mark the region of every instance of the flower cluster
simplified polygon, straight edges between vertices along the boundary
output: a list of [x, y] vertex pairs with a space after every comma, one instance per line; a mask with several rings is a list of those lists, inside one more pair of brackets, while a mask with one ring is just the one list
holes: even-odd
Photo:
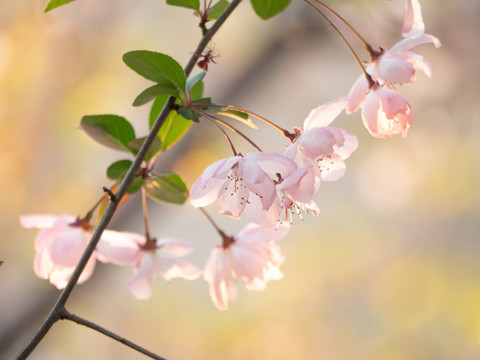
[[[413, 47], [426, 43], [433, 43], [436, 47], [440, 46], [440, 41], [431, 35], [426, 34], [418, 0], [406, 0], [406, 14], [401, 35], [405, 38], [388, 50], [375, 51], [368, 45], [370, 60], [362, 69], [364, 73], [357, 79], [346, 97], [341, 97], [313, 109], [304, 121], [303, 129], [296, 128], [289, 132], [258, 116], [284, 134], [291, 142], [282, 153], [263, 152], [250, 140], [232, 126], [226, 126], [246, 138], [258, 151], [243, 155], [237, 152], [224, 131], [233, 151], [233, 156], [219, 161], [207, 167], [191, 188], [190, 203], [203, 211], [219, 233], [222, 243], [214, 247], [203, 270], [183, 259], [194, 247], [183, 239], [171, 238], [157, 239], [149, 236], [146, 207], [146, 193], [163, 194], [162, 183], [176, 192], [170, 199], [180, 203], [188, 194], [185, 185], [177, 176], [151, 176], [156, 157], [141, 166], [139, 183], [142, 190], [145, 222], [145, 236], [128, 232], [105, 231], [97, 244], [94, 255], [88, 262], [79, 279], [80, 284], [92, 275], [96, 260], [106, 263], [134, 266], [134, 274], [127, 284], [127, 290], [138, 299], [150, 298], [154, 276], [160, 276], [169, 281], [175, 278], [193, 280], [202, 276], [208, 282], [210, 297], [218, 310], [227, 310], [228, 301], [237, 298], [234, 280], [243, 279], [248, 290], [262, 291], [268, 281], [280, 279], [283, 275], [280, 269], [284, 259], [277, 241], [286, 235], [293, 223], [293, 216], [306, 214], [319, 215], [319, 208], [314, 199], [322, 183], [338, 180], [345, 175], [346, 161], [358, 146], [357, 137], [331, 124], [344, 110], [348, 115], [361, 109], [361, 115], [365, 126], [374, 137], [385, 138], [398, 134], [406, 135], [413, 120], [412, 109], [407, 100], [395, 90], [395, 85], [413, 82], [419, 69], [430, 77], [433, 69], [424, 57], [412, 51]], [[41, 229], [35, 240], [36, 253], [34, 263], [35, 275], [48, 280], [59, 289], [65, 287], [92, 237], [91, 215], [82, 219], [69, 216], [33, 215], [20, 217], [23, 227]], [[235, 236], [225, 235], [202, 208], [215, 202], [219, 203], [219, 213], [237, 220], [244, 214], [251, 222]], [[195, 119], [202, 116], [218, 125], [229, 125], [207, 112], [217, 107], [215, 114], [227, 115], [230, 110], [243, 112], [237, 108], [200, 103], [195, 106], [192, 101], [183, 110]], [[123, 173], [125, 162], [119, 161], [110, 173]]]
[[434, 36], [424, 33], [425, 28], [418, 0], [407, 0], [406, 14], [402, 31], [404, 39], [400, 41], [390, 49], [377, 52], [370, 50], [371, 60], [367, 65], [366, 76], [361, 75], [353, 85], [348, 95], [347, 113], [352, 113], [360, 109], [364, 125], [373, 136], [379, 138], [387, 138], [400, 133], [405, 136], [410, 128], [413, 120], [412, 108], [408, 101], [399, 93], [395, 89], [395, 85], [414, 82], [418, 70], [423, 71], [430, 78], [432, 74], [432, 67], [428, 61], [418, 53], [411, 51], [412, 48], [425, 43], [433, 43], [437, 48], [441, 45], [439, 40]]

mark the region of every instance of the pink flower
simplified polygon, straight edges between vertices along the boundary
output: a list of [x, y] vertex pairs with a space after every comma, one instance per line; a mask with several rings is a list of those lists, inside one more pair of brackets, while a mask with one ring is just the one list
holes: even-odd
[[[36, 252], [34, 260], [34, 272], [40, 278], [45, 279], [49, 279], [51, 283], [59, 289], [61, 289], [65, 287], [74, 271], [92, 235], [90, 228], [86, 223], [72, 216], [64, 215], [60, 216], [48, 215], [24, 215], [20, 217], [21, 225], [26, 228], [37, 228], [41, 229], [35, 240], [35, 248]], [[93, 272], [95, 265], [95, 257], [92, 256], [88, 262], [79, 279], [78, 283], [83, 283], [90, 277]]]
[[279, 247], [275, 242], [286, 235], [289, 228], [286, 224], [273, 228], [267, 228], [252, 224], [248, 224], [236, 237], [225, 237], [223, 246], [216, 247], [212, 252], [204, 268], [204, 278], [209, 284], [210, 297], [217, 308], [221, 311], [227, 310], [228, 300], [236, 300], [236, 288], [234, 280], [239, 279], [245, 280], [247, 290], [256, 291], [262, 291], [268, 281], [280, 279], [283, 275], [279, 267], [284, 260]]
[[190, 243], [183, 240], [174, 238], [152, 239], [148, 245], [144, 236], [135, 233], [123, 232], [118, 232], [100, 241], [97, 247], [97, 258], [101, 261], [107, 263], [113, 263], [119, 265], [135, 265], [134, 274], [127, 284], [127, 290], [138, 299], [146, 299], [151, 297], [153, 281], [155, 275], [161, 275], [167, 282], [174, 278], [182, 278], [190, 280], [197, 279], [201, 274], [201, 270], [195, 266], [184, 260], [179, 259], [176, 257], [184, 256], [191, 252], [193, 247]]
[[279, 181], [276, 186], [278, 195], [269, 210], [263, 211], [258, 211], [257, 218], [263, 223], [269, 223], [277, 226], [285, 221], [292, 225], [293, 222], [293, 215], [297, 215], [303, 220], [302, 212], [308, 213], [314, 216], [318, 216], [320, 212], [318, 207], [313, 198], [318, 191], [317, 181], [312, 166], [298, 169]]
[[436, 48], [441, 46], [440, 42], [436, 37], [424, 33], [425, 28], [421, 13], [421, 8], [418, 0], [407, 0], [406, 14], [402, 31], [403, 40], [394, 45], [391, 49], [375, 54], [373, 61], [367, 71], [372, 76], [373, 80], [382, 85], [386, 83], [401, 83], [414, 82], [416, 71], [421, 70], [430, 78], [433, 71], [430, 63], [422, 56], [410, 50], [412, 48], [425, 43], [433, 43]]
[[402, 31], [403, 39], [390, 49], [372, 53], [372, 62], [367, 65], [366, 72], [371, 76], [372, 84], [368, 82], [365, 75], [360, 76], [349, 91], [346, 112], [351, 114], [361, 108], [363, 122], [373, 136], [379, 138], [386, 138], [399, 133], [405, 136], [410, 128], [413, 117], [410, 104], [399, 94], [393, 89], [393, 85], [414, 82], [417, 70], [423, 71], [430, 78], [433, 71], [429, 62], [422, 56], [409, 49], [425, 43], [432, 43], [437, 47], [441, 46], [440, 42], [436, 37], [424, 33], [425, 29], [418, 0], [407, 0], [406, 14]]
[[[382, 87], [377, 84], [372, 87], [372, 89], [368, 89], [368, 83], [365, 77], [361, 77], [354, 85], [350, 93], [350, 103], [353, 107], [360, 106], [362, 110], [362, 119], [365, 126], [372, 136], [379, 138], [387, 138], [400, 133], [404, 136], [406, 136], [411, 126], [413, 119], [413, 115], [411, 107], [407, 100], [399, 93], [393, 89]], [[349, 111], [347, 106], [347, 112]]]
[[313, 166], [314, 173], [318, 181], [317, 188], [320, 180], [327, 181], [336, 181], [345, 174], [345, 161], [358, 146], [358, 141], [356, 137], [342, 129], [328, 126], [344, 109], [348, 101], [348, 98], [338, 98], [311, 111], [309, 115], [304, 122], [304, 131], [296, 130], [296, 137], [293, 144], [286, 150], [285, 155], [295, 160], [299, 167]]
[[364, 124], [372, 136], [379, 138], [387, 138], [400, 133], [405, 137], [413, 121], [413, 116], [411, 107], [407, 100], [395, 90], [381, 87], [378, 87], [371, 90], [364, 103], [362, 109], [362, 117]]
[[282, 155], [275, 153], [248, 153], [245, 157], [239, 155], [221, 160], [209, 166], [194, 184], [191, 191], [190, 200], [194, 207], [203, 207], [219, 199], [220, 213], [238, 220], [244, 211], [251, 220], [263, 226], [273, 225], [261, 221], [258, 214], [269, 209], [277, 196], [274, 182], [269, 174], [278, 174], [282, 177], [294, 171], [297, 167], [294, 161]]

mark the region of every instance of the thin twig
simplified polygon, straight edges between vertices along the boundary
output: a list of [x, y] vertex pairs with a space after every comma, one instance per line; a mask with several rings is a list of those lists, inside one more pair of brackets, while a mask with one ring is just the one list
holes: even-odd
[[[165, 120], [174, 107], [175, 101], [175, 97], [169, 97], [167, 101], [152, 127], [120, 185], [116, 193], [116, 201], [110, 201], [87, 247], [69, 281], [59, 296], [54, 306], [45, 320], [32, 338], [17, 356], [17, 360], [21, 360], [26, 359], [39, 344], [55, 322], [59, 320], [59, 313], [63, 308], [86, 265], [93, 253], [101, 236], [111, 220], [115, 212], [118, 205], [125, 194], [141, 166], [142, 162], [158, 133]], [[229, 16], [241, 2], [243, 0], [233, 0], [209, 30], [205, 34], [200, 41], [184, 70], [187, 77], [188, 77], [196, 63], [197, 58], [195, 54], [201, 54], [212, 38]]]
[[106, 329], [90, 321], [71, 313], [64, 308], [60, 315], [60, 320], [69, 320], [81, 325], [83, 325], [108, 337], [121, 343], [126, 346], [131, 348], [151, 358], [158, 360], [166, 360], [166, 359], [153, 353], [146, 349]]

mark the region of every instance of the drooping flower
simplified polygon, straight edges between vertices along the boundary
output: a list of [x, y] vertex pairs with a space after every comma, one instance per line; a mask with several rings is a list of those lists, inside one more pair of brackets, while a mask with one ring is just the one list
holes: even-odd
[[146, 299], [150, 297], [152, 292], [153, 281], [156, 275], [161, 275], [167, 282], [175, 278], [182, 278], [190, 280], [197, 279], [201, 274], [201, 270], [192, 264], [184, 260], [176, 258], [186, 255], [192, 251], [193, 247], [190, 243], [183, 240], [175, 238], [151, 239], [150, 242], [146, 242], [146, 238], [140, 234], [125, 232], [120, 232], [101, 240], [97, 246], [97, 259], [106, 263], [113, 263], [119, 265], [131, 265], [135, 266], [134, 274], [127, 284], [127, 290], [138, 299]]
[[250, 153], [245, 156], [239, 155], [219, 161], [209, 166], [194, 184], [191, 191], [190, 200], [193, 206], [202, 207], [212, 203], [218, 199], [220, 206], [220, 213], [238, 219], [244, 211], [251, 220], [263, 226], [271, 226], [273, 223], [264, 223], [256, 214], [269, 209], [277, 196], [274, 181], [269, 174], [278, 174], [282, 177], [294, 171], [297, 167], [296, 163], [288, 157], [275, 153], [256, 152], [258, 153]]
[[219, 311], [227, 310], [228, 300], [235, 300], [237, 292], [234, 280], [239, 279], [244, 279], [247, 290], [256, 291], [262, 291], [269, 280], [277, 280], [283, 277], [283, 273], [278, 269], [284, 260], [279, 247], [275, 242], [287, 234], [289, 228], [287, 224], [269, 228], [259, 226], [255, 224], [250, 224], [234, 237], [224, 237], [223, 245], [214, 248], [204, 268], [204, 278], [209, 284], [210, 297]]
[[344, 97], [332, 101], [312, 110], [304, 122], [304, 127], [303, 131], [295, 128], [296, 136], [292, 145], [286, 150], [285, 155], [295, 160], [299, 167], [312, 166], [317, 180], [317, 189], [321, 180], [326, 181], [336, 181], [344, 175], [346, 166], [344, 162], [358, 146], [358, 140], [355, 136], [340, 128], [328, 126], [345, 108], [348, 99]]
[[349, 101], [346, 107], [346, 113], [352, 113], [361, 108], [363, 122], [373, 136], [379, 138], [386, 138], [399, 133], [406, 135], [413, 119], [410, 103], [394, 90], [394, 84], [401, 84], [415, 81], [417, 71], [421, 70], [430, 78], [433, 71], [431, 64], [421, 55], [411, 50], [412, 48], [425, 43], [433, 43], [435, 47], [441, 46], [440, 41], [435, 37], [425, 33], [425, 27], [422, 17], [420, 4], [418, 0], [406, 0], [406, 13], [402, 31], [404, 39], [400, 41], [390, 49], [377, 52], [371, 51], [372, 61], [367, 64], [366, 71], [371, 78], [369, 82], [364, 74], [358, 78], [350, 90], [348, 96]]
[[433, 43], [436, 48], [441, 46], [440, 41], [435, 37], [425, 33], [425, 28], [421, 12], [420, 4], [418, 0], [407, 0], [406, 5], [406, 13], [404, 23], [402, 29], [402, 36], [405, 38], [388, 50], [382, 50], [377, 53], [372, 53], [373, 57], [372, 62], [366, 71], [372, 76], [373, 80], [377, 82], [381, 85], [398, 83], [399, 84], [413, 82], [417, 71], [421, 70], [430, 78], [433, 72], [431, 64], [421, 55], [410, 50], [412, 48], [425, 43]]
[[[35, 239], [35, 248], [36, 252], [34, 260], [34, 272], [40, 278], [45, 279], [49, 279], [51, 283], [59, 289], [64, 288], [71, 277], [92, 235], [91, 229], [87, 222], [74, 217], [67, 215], [56, 216], [52, 215], [22, 215], [20, 218], [21, 225], [26, 228], [36, 228], [41, 229]], [[79, 278], [78, 283], [83, 283], [90, 277], [94, 270], [95, 264], [95, 257], [92, 255]], [[105, 231], [105, 236], [108, 236], [109, 231]]]

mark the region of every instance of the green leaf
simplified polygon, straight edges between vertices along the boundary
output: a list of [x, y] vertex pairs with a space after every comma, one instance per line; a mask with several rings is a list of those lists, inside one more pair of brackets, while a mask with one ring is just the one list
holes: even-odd
[[182, 7], [197, 10], [199, 10], [200, 6], [199, 0], [168, 0], [165, 2], [169, 5]]
[[140, 176], [137, 176], [133, 181], [128, 190], [127, 189], [127, 193], [132, 194], [140, 190], [144, 183], [144, 179]]
[[45, 12], [47, 12], [65, 4], [75, 1], [76, 0], [51, 0], [48, 4], [45, 10]]
[[[156, 137], [148, 150], [144, 160], [148, 161], [161, 151], [162, 146], [162, 142], [160, 138]], [[143, 144], [146, 138], [147, 137], [142, 137], [129, 142], [129, 147], [131, 148], [135, 155], [137, 154], [140, 148]]]
[[[164, 123], [160, 129], [157, 135], [160, 139], [162, 143], [161, 146], [161, 151], [165, 151], [171, 147], [183, 137], [192, 123], [192, 121], [186, 119], [181, 116], [174, 111], [172, 111], [168, 116]], [[155, 100], [151, 110], [150, 117], [150, 127], [152, 126], [158, 116], [166, 101], [167, 97], [161, 96]]]
[[201, 71], [189, 77], [186, 82], [186, 89], [190, 91], [194, 85], [195, 85], [199, 82], [205, 77], [206, 73], [206, 71], [205, 70], [201, 70]]
[[145, 180], [144, 187], [148, 196], [156, 201], [172, 203], [179, 204], [183, 204], [187, 199], [188, 195], [188, 191], [186, 186], [182, 179], [178, 175], [174, 173], [170, 173], [153, 179]]
[[200, 81], [193, 85], [193, 86], [190, 91], [190, 94], [193, 101], [197, 100], [202, 97], [203, 93], [203, 88], [204, 86], [202, 81]]
[[0, 267], [4, 262], [5, 261], [0, 261]]
[[207, 19], [210, 20], [214, 20], [218, 18], [229, 4], [230, 3], [226, 0], [219, 0], [215, 5], [210, 8]]
[[179, 115], [185, 119], [190, 120], [195, 122], [199, 122], [199, 115], [191, 110], [186, 108], [180, 108], [179, 111]]
[[131, 124], [123, 117], [115, 115], [90, 115], [82, 117], [80, 124], [80, 128], [84, 130], [90, 137], [99, 143], [108, 147], [118, 150], [132, 152], [128, 144], [131, 141], [135, 139], [135, 133]]
[[290, 4], [291, 0], [251, 0], [251, 3], [254, 10], [259, 17], [265, 20], [269, 19], [281, 12]]
[[148, 79], [157, 83], [170, 83], [174, 85], [180, 93], [185, 93], [186, 79], [185, 74], [182, 68], [174, 59], [167, 55], [161, 53], [143, 50], [126, 52], [123, 56], [123, 60], [125, 64], [140, 75]]
[[140, 106], [145, 104], [153, 100], [159, 96], [164, 95], [170, 95], [176, 97], [180, 97], [176, 87], [172, 83], [168, 82], [166, 83], [160, 83], [148, 88], [138, 95], [134, 101], [132, 106]]
[[[120, 160], [114, 163], [113, 163], [108, 167], [107, 172], [107, 177], [112, 180], [116, 181], [120, 183], [123, 179], [128, 171], [133, 161], [127, 160]], [[143, 184], [143, 179], [140, 175], [134, 178], [132, 183], [127, 191], [129, 193], [135, 193], [140, 189]]]
[[106, 173], [107, 177], [111, 180], [114, 180], [120, 182], [123, 178], [129, 169], [132, 164], [132, 161], [128, 160], [120, 160], [111, 164], [107, 169]]

